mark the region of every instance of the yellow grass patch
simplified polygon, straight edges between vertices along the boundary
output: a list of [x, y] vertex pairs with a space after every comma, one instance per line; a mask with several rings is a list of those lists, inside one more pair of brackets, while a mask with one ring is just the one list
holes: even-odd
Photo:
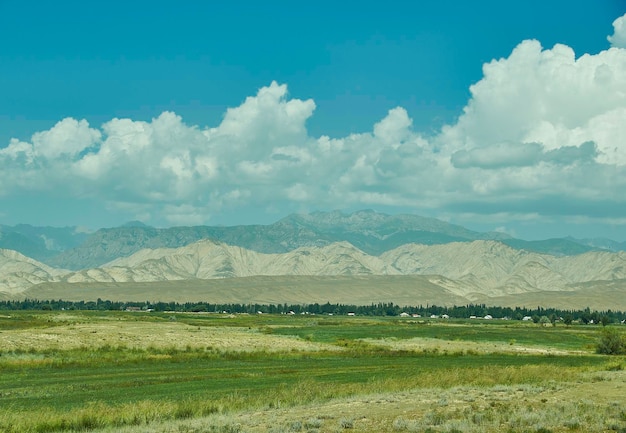
[[547, 348], [523, 346], [515, 343], [510, 344], [495, 342], [479, 342], [463, 340], [446, 340], [431, 338], [423, 338], [401, 339], [388, 338], [386, 339], [362, 339], [362, 341], [372, 345], [379, 346], [389, 350], [404, 351], [434, 351], [453, 354], [458, 353], [512, 353], [543, 354], [562, 355], [582, 352], [567, 351], [546, 347]]
[[43, 329], [5, 330], [0, 333], [0, 346], [4, 351], [55, 350], [63, 350], [87, 347], [92, 348], [107, 346], [121, 346], [140, 349], [155, 348], [174, 348], [178, 349], [193, 348], [211, 349], [223, 351], [244, 351], [248, 352], [259, 351], [306, 351], [331, 350], [336, 346], [306, 341], [292, 336], [268, 335], [253, 329], [234, 327], [197, 327], [175, 322], [167, 323], [133, 322], [127, 321], [110, 321], [105, 322], [58, 325]]

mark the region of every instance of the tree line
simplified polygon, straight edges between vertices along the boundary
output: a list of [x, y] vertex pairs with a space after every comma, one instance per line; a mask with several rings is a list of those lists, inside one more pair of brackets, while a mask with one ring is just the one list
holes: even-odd
[[109, 311], [138, 310], [162, 312], [248, 313], [287, 314], [346, 315], [350, 313], [361, 316], [398, 316], [402, 313], [424, 317], [447, 315], [451, 318], [463, 318], [491, 316], [495, 319], [504, 318], [515, 320], [530, 319], [537, 323], [548, 318], [551, 322], [562, 321], [568, 324], [576, 321], [582, 323], [600, 323], [604, 324], [621, 322], [626, 319], [626, 313], [612, 310], [600, 311], [587, 309], [577, 310], [565, 310], [554, 308], [499, 307], [482, 304], [472, 304], [448, 307], [435, 305], [401, 306], [391, 303], [374, 303], [367, 305], [333, 304], [329, 303], [295, 304], [236, 304], [230, 303], [224, 304], [200, 302], [126, 302], [97, 299], [96, 301], [76, 301], [23, 299], [24, 300], [8, 300], [0, 301], [0, 310], [92, 310]]

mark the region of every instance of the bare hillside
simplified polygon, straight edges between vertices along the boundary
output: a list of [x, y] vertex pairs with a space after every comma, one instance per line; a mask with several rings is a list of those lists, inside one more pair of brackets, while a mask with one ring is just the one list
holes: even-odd
[[4, 292], [10, 294], [22, 292], [26, 288], [39, 283], [53, 281], [58, 281], [59, 277], [68, 272], [63, 270], [59, 270], [40, 263], [17, 252], [12, 250], [0, 249], [0, 293]]
[[[46, 287], [62, 284], [62, 287], [85, 287], [89, 284], [114, 284], [164, 283], [152, 287], [161, 290], [167, 285], [180, 287], [177, 282], [225, 279], [231, 281], [226, 287], [235, 287], [232, 282], [245, 277], [303, 277], [292, 281], [304, 287], [304, 279], [326, 276], [391, 278], [397, 276], [425, 276], [437, 295], [428, 295], [428, 299], [443, 304], [454, 302], [472, 302], [531, 303], [543, 299], [553, 304], [560, 298], [573, 297], [575, 305], [582, 302], [597, 293], [618, 293], [626, 278], [626, 253], [590, 252], [576, 256], [559, 257], [514, 249], [497, 241], [458, 242], [440, 245], [407, 244], [378, 256], [369, 255], [345, 241], [324, 246], [302, 247], [283, 254], [266, 254], [217, 242], [205, 240], [180, 248], [143, 249], [128, 257], [117, 259], [101, 267], [73, 272], [54, 269], [14, 252], [3, 250], [0, 265], [0, 291], [14, 296], [42, 283], [50, 283]], [[382, 286], [363, 292], [375, 299], [398, 297], [397, 286], [390, 291]], [[366, 301], [367, 298], [350, 291], [350, 296]], [[303, 300], [309, 297], [300, 289], [299, 295]], [[610, 290], [604, 290], [608, 283], [614, 284]], [[40, 292], [29, 290], [30, 296]], [[109, 293], [102, 293], [99, 297], [108, 297]]]

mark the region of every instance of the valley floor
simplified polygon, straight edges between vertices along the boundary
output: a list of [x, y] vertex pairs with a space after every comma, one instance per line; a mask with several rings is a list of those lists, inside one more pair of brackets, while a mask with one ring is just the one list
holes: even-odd
[[528, 323], [415, 320], [388, 318], [161, 313], [0, 311], [0, 432], [196, 433], [229, 432], [465, 432], [626, 432], [626, 357], [594, 354], [600, 326], [544, 327]]
[[431, 388], [391, 393], [384, 393], [336, 399], [326, 403], [285, 408], [273, 408], [222, 415], [216, 415], [192, 420], [169, 422], [142, 428], [132, 427], [121, 430], [104, 429], [98, 432], [142, 433], [267, 432], [279, 433], [296, 432], [339, 432], [344, 431], [367, 432], [504, 432], [626, 432], [626, 371], [610, 371], [584, 375], [575, 382], [553, 382], [542, 385], [498, 385], [490, 387], [469, 387]]

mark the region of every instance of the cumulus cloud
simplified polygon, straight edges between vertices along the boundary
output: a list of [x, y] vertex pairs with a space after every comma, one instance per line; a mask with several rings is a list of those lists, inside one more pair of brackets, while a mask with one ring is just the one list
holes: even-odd
[[180, 116], [167, 111], [148, 122], [115, 118], [95, 128], [83, 120], [65, 118], [48, 130], [34, 134], [30, 141], [13, 140], [0, 151], [0, 194], [7, 196], [26, 192], [54, 190], [68, 197], [91, 197], [103, 201], [107, 206], [155, 223], [196, 224], [209, 222], [213, 214], [253, 208], [271, 209], [281, 214], [300, 209], [327, 209], [376, 205], [472, 214], [513, 215], [517, 218], [558, 213], [599, 218], [598, 203], [617, 214], [626, 209], [623, 191], [626, 186], [626, 49], [620, 48], [624, 17], [614, 22], [613, 49], [577, 57], [570, 47], [558, 44], [547, 50], [536, 40], [523, 41], [506, 57], [484, 64], [482, 79], [470, 87], [471, 97], [457, 121], [430, 137], [415, 131], [409, 114], [403, 107], [394, 107], [368, 131], [343, 137], [312, 137], [305, 126], [315, 111], [315, 101], [290, 98], [285, 84], [271, 83], [229, 110], [218, 125], [203, 127], [186, 124]]
[[[462, 148], [493, 145], [502, 142], [540, 142], [549, 150], [565, 145], [576, 146], [585, 141], [594, 141], [601, 152], [612, 152], [617, 145], [616, 138], [626, 131], [626, 122], [615, 123], [615, 118], [623, 117], [626, 100], [626, 51], [621, 49], [610, 50], [594, 55], [585, 54], [577, 59], [571, 47], [558, 44], [551, 49], [543, 49], [538, 41], [529, 40], [519, 44], [508, 58], [495, 60], [483, 66], [484, 77], [470, 88], [472, 96], [457, 124], [444, 128], [441, 139], [448, 147]], [[624, 148], [618, 156], [622, 163], [626, 163]], [[610, 127], [610, 133], [606, 134], [606, 126]]]
[[101, 139], [101, 133], [97, 130], [90, 128], [88, 122], [84, 120], [78, 121], [69, 117], [60, 121], [49, 130], [35, 133], [30, 143], [12, 139], [7, 147], [0, 149], [0, 166], [3, 170], [3, 174], [0, 180], [0, 184], [10, 191], [14, 187], [30, 189], [46, 188], [50, 175], [54, 180], [66, 179], [68, 175], [67, 171], [54, 172], [51, 168], [58, 166], [68, 166], [79, 158], [81, 154], [98, 145]]
[[461, 150], [452, 154], [451, 159], [452, 164], [458, 168], [479, 167], [477, 168], [493, 169], [505, 167], [517, 167], [530, 166], [535, 164], [541, 159], [542, 147], [539, 143], [501, 143], [495, 145], [475, 148], [470, 150]]
[[182, 118], [174, 113], [166, 112], [148, 122], [129, 119], [112, 119], [97, 129], [91, 128], [85, 120], [64, 119], [49, 130], [34, 134], [30, 142], [12, 140], [7, 147], [0, 149], [0, 194], [17, 194], [24, 191], [63, 191], [66, 196], [92, 197], [104, 200], [110, 208], [116, 208], [127, 212], [134, 207], [136, 216], [153, 215], [173, 223], [207, 221], [212, 213], [224, 207], [253, 199], [260, 202], [280, 196], [280, 191], [302, 175], [301, 169], [313, 161], [306, 144], [315, 142], [306, 133], [305, 122], [316, 107], [312, 100], [287, 99], [287, 86], [274, 83], [258, 91], [256, 96], [249, 97], [238, 107], [229, 109], [218, 126], [204, 129], [185, 124]]
[[577, 146], [563, 146], [546, 152], [540, 143], [502, 143], [490, 146], [480, 147], [469, 150], [461, 150], [452, 154], [451, 161], [456, 168], [469, 168], [473, 167], [485, 169], [496, 169], [510, 167], [532, 167], [543, 161], [559, 165], [570, 165], [587, 162], [593, 162], [598, 155], [597, 147], [594, 142], [589, 141]]
[[563, 146], [557, 149], [554, 149], [546, 153], [543, 159], [546, 161], [561, 165], [572, 165], [576, 163], [591, 163], [596, 159], [599, 154], [595, 142], [589, 141], [577, 146]]
[[622, 48], [626, 48], [626, 13], [624, 15], [616, 19], [613, 23], [614, 30], [614, 34], [607, 37], [608, 41], [611, 43], [612, 47]]
[[470, 88], [472, 96], [457, 123], [443, 127], [441, 134], [433, 139], [442, 154], [448, 155], [455, 174], [450, 180], [466, 195], [446, 204], [450, 209], [480, 213], [504, 212], [521, 215], [525, 209], [528, 214], [561, 212], [564, 216], [572, 212], [590, 216], [593, 209], [608, 209], [605, 203], [614, 202], [613, 208], [626, 209], [626, 203], [620, 192], [625, 187], [626, 163], [626, 50], [615, 48], [595, 54], [585, 54], [577, 58], [570, 47], [558, 44], [550, 49], [543, 49], [538, 41], [529, 40], [519, 44], [507, 58], [497, 59], [484, 65], [482, 79]]

